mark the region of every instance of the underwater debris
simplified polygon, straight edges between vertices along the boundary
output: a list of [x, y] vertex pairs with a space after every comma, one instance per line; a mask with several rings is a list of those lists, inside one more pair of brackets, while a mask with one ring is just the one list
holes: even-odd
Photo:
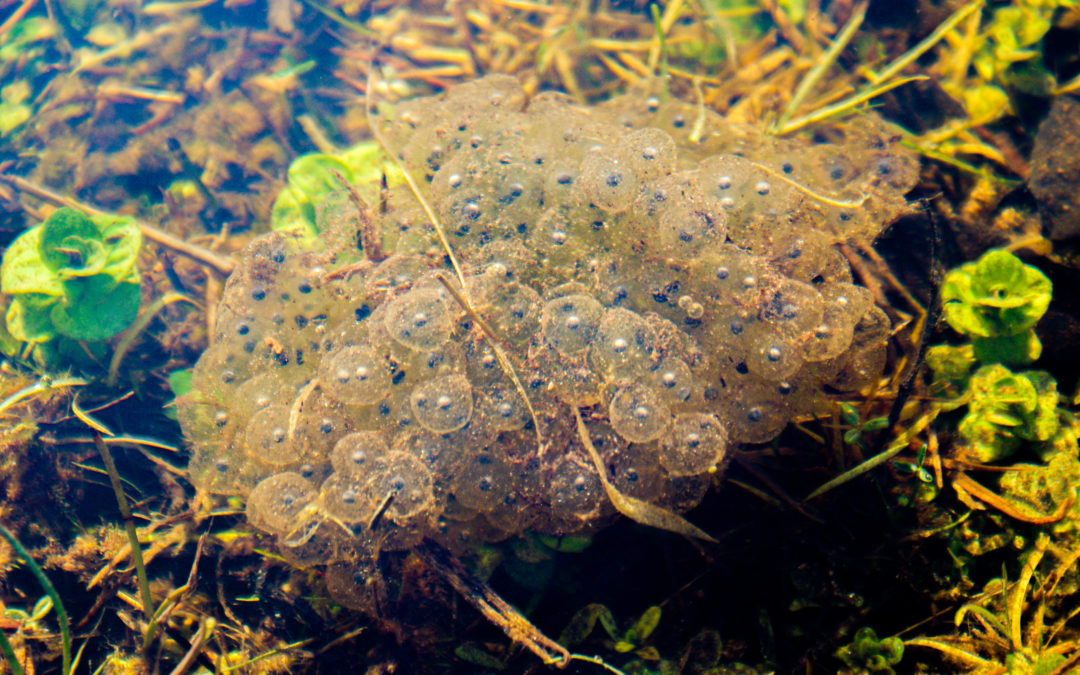
[[[464, 290], [449, 279], [434, 227], [405, 186], [391, 187], [382, 206], [368, 214], [390, 255], [380, 262], [362, 259], [355, 206], [346, 199], [327, 198], [320, 206], [320, 238], [312, 244], [276, 231], [256, 239], [244, 252], [220, 304], [214, 340], [195, 368], [191, 393], [178, 401], [178, 416], [193, 449], [191, 479], [205, 492], [246, 496], [251, 524], [276, 536], [282, 555], [298, 566], [327, 564], [328, 586], [344, 605], [371, 611], [353, 576], [382, 551], [407, 550], [430, 538], [457, 555], [525, 531], [558, 535], [595, 531], [615, 517], [611, 492], [674, 516], [698, 505], [732, 442], [765, 442], [776, 436], [791, 418], [812, 409], [826, 384], [841, 391], [859, 388], [880, 376], [890, 323], [832, 244], [850, 238], [871, 238], [905, 210], [918, 165], [891, 130], [871, 115], [823, 132], [816, 142], [770, 137], [644, 87], [595, 108], [578, 107], [568, 96], [547, 92], [528, 100], [514, 77], [492, 76], [411, 102], [379, 121], [381, 133], [423, 185], [458, 261]], [[585, 447], [576, 425], [582, 424], [595, 453]]]
[[1060, 96], [1051, 104], [1050, 113], [1040, 126], [1034, 142], [1031, 158], [1031, 171], [1027, 178], [1028, 185], [1038, 201], [1048, 236], [1054, 240], [1068, 239], [1080, 234], [1080, 218], [1074, 180], [1077, 164], [1077, 153], [1080, 148], [1080, 102], [1070, 96]]

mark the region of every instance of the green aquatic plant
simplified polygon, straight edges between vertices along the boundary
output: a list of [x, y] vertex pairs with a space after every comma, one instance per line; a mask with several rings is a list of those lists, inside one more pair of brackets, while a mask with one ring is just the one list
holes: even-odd
[[87, 216], [73, 209], [64, 208], [56, 211], [43, 223], [24, 232], [6, 249], [0, 269], [0, 291], [12, 297], [5, 316], [7, 329], [13, 337], [25, 343], [40, 344], [62, 337], [93, 342], [107, 340], [123, 330], [136, 318], [141, 296], [140, 275], [136, 263], [143, 237], [133, 218]]
[[955, 331], [970, 338], [970, 344], [933, 346], [927, 351], [927, 362], [934, 375], [935, 387], [954, 399], [945, 407], [953, 410], [967, 405], [967, 413], [959, 423], [958, 432], [967, 442], [968, 455], [979, 462], [994, 462], [1009, 456], [1026, 443], [1040, 443], [1052, 441], [1062, 430], [1057, 383], [1051, 375], [1042, 371], [1013, 372], [1009, 367], [1029, 364], [1039, 357], [1042, 346], [1033, 328], [1046, 311], [1051, 300], [1052, 284], [1042, 272], [1005, 250], [992, 250], [974, 262], [963, 265], [949, 272], [942, 289], [944, 318]]
[[658, 625], [661, 617], [661, 609], [658, 605], [650, 607], [624, 631], [620, 631], [612, 611], [604, 605], [593, 603], [585, 606], [576, 613], [561, 634], [558, 641], [563, 645], [573, 646], [581, 643], [590, 635], [598, 622], [611, 640], [610, 648], [617, 653], [635, 653], [638, 657], [648, 661], [659, 661], [660, 657], [655, 647], [646, 644]]
[[[46, 597], [50, 602], [50, 607], [55, 609], [61, 636], [62, 664], [61, 675], [68, 675], [73, 672], [70, 625], [67, 613], [62, 601], [57, 591], [42, 569], [15, 535], [4, 525], [0, 524], [0, 535], [24, 561], [30, 571], [46, 593]], [[8, 662], [14, 674], [22, 671], [21, 665], [14, 659], [14, 652], [3, 633], [0, 633], [0, 649]], [[47, 608], [38, 619], [40, 621], [48, 611]]]
[[961, 436], [968, 441], [974, 458], [982, 462], [992, 462], [1009, 456], [1027, 442], [1042, 442], [1051, 440], [1061, 429], [1058, 411], [1059, 396], [1056, 382], [1048, 373], [1040, 371], [1013, 372], [998, 363], [980, 367], [970, 379], [968, 386], [968, 412], [959, 424], [958, 430]]
[[1011, 4], [995, 8], [978, 38], [976, 51], [972, 58], [972, 65], [980, 78], [1030, 95], [1047, 95], [1056, 87], [1054, 79], [1043, 63], [1043, 39], [1053, 26], [1058, 9], [1076, 9], [1080, 4], [1075, 0], [1015, 0]]
[[1005, 250], [991, 250], [975, 262], [966, 264], [949, 272], [942, 288], [944, 318], [955, 331], [971, 338], [975, 359], [985, 363], [1024, 364], [1036, 360], [1041, 352], [1041, 346], [1032, 329], [1046, 311], [1052, 295], [1052, 283], [1042, 272]]
[[317, 236], [321, 230], [317, 218], [316, 206], [330, 195], [345, 189], [342, 180], [348, 185], [355, 185], [368, 203], [378, 203], [378, 194], [365, 194], [364, 190], [377, 185], [385, 174], [388, 185], [399, 183], [403, 180], [395, 166], [387, 161], [384, 153], [375, 141], [367, 141], [333, 154], [313, 153], [303, 155], [295, 159], [287, 170], [287, 184], [279, 194], [272, 207], [271, 224], [273, 229], [290, 231], [305, 236]]
[[853, 641], [835, 652], [835, 656], [845, 664], [849, 670], [844, 672], [861, 673], [894, 673], [892, 667], [898, 664], [903, 657], [904, 647], [903, 641], [896, 637], [879, 638], [873, 628], [863, 626], [855, 634]]

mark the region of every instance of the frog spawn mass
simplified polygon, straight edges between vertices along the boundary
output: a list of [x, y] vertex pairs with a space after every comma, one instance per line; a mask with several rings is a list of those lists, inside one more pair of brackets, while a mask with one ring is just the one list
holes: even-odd
[[[368, 217], [388, 257], [363, 260], [356, 207], [343, 198], [322, 206], [323, 235], [314, 244], [271, 232], [246, 248], [218, 309], [214, 341], [195, 367], [191, 392], [178, 405], [181, 422], [194, 450], [189, 471], [201, 490], [247, 496], [250, 523], [277, 537], [281, 553], [299, 565], [328, 563], [329, 585], [350, 605], [351, 580], [382, 551], [402, 550], [430, 537], [457, 552], [526, 531], [556, 534], [594, 531], [616, 515], [604, 487], [669, 510], [683, 512], [698, 504], [731, 443], [769, 441], [794, 417], [812, 410], [825, 388], [855, 390], [881, 374], [890, 324], [833, 245], [849, 237], [871, 238], [907, 207], [903, 195], [915, 182], [916, 164], [872, 116], [820, 133], [812, 142], [768, 137], [682, 102], [638, 90], [594, 108], [581, 108], [561, 94], [545, 93], [528, 100], [512, 77], [493, 76], [406, 104], [376, 123], [420, 183], [463, 270], [461, 290], [432, 225], [406, 187], [394, 187]], [[575, 424], [576, 407], [607, 475], [602, 480]]]

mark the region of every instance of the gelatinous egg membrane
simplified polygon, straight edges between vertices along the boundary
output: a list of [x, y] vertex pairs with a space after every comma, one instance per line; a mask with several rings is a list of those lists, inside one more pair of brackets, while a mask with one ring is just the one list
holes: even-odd
[[[189, 469], [196, 484], [207, 492], [247, 496], [250, 523], [277, 536], [280, 551], [298, 565], [330, 563], [344, 589], [355, 567], [381, 550], [401, 550], [430, 537], [457, 551], [526, 531], [559, 534], [596, 530], [616, 514], [575, 428], [573, 407], [579, 408], [613, 486], [624, 494], [681, 512], [698, 504], [731, 443], [769, 441], [794, 417], [812, 410], [825, 388], [860, 388], [882, 372], [889, 321], [864, 288], [854, 285], [848, 264], [833, 245], [849, 238], [871, 239], [907, 207], [903, 194], [914, 184], [918, 166], [887, 126], [868, 115], [804, 141], [772, 138], [681, 101], [652, 96], [645, 86], [595, 108], [580, 107], [566, 96], [547, 92], [528, 100], [513, 77], [492, 76], [404, 105], [377, 123], [422, 186], [464, 271], [465, 289], [455, 297], [438, 276], [459, 287], [431, 224], [407, 187], [394, 187], [369, 217], [389, 256], [369, 262], [358, 247], [358, 210], [344, 197], [321, 207], [322, 237], [307, 243], [277, 232], [257, 238], [246, 248], [220, 302], [213, 342], [194, 368], [193, 391], [178, 402], [179, 419], [194, 451]], [[520, 389], [500, 361], [496, 344], [518, 376]]]

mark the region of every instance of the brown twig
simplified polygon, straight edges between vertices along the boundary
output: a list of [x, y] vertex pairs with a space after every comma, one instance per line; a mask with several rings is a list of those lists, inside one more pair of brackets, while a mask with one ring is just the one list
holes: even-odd
[[1045, 525], [1062, 521], [1073, 501], [1071, 497], [1064, 499], [1053, 513], [1049, 514], [1033, 513], [1029, 512], [1018, 504], [998, 494], [961, 472], [953, 478], [953, 487], [959, 492], [964, 492], [995, 508], [1011, 518], [1035, 525]]
[[381, 236], [372, 222], [372, 210], [360, 195], [355, 186], [348, 182], [342, 174], [334, 169], [330, 169], [331, 173], [346, 192], [350, 201], [356, 210], [358, 227], [362, 248], [366, 259], [376, 263], [385, 259], [386, 255], [382, 248]]
[[545, 635], [519, 612], [507, 603], [485, 582], [467, 569], [449, 552], [431, 541], [426, 541], [414, 550], [425, 563], [449, 582], [451, 586], [490, 621], [501, 628], [511, 640], [526, 647], [546, 663], [563, 668], [570, 662], [571, 657], [568, 650]]
[[[235, 261], [209, 250], [190, 243], [143, 222], [137, 222], [144, 237], [160, 245], [164, 246], [211, 268], [222, 276], [228, 276], [235, 269]], [[108, 216], [106, 212], [11, 174], [0, 174], [0, 180], [7, 182], [19, 190], [63, 206], [69, 207], [93, 216]]]

